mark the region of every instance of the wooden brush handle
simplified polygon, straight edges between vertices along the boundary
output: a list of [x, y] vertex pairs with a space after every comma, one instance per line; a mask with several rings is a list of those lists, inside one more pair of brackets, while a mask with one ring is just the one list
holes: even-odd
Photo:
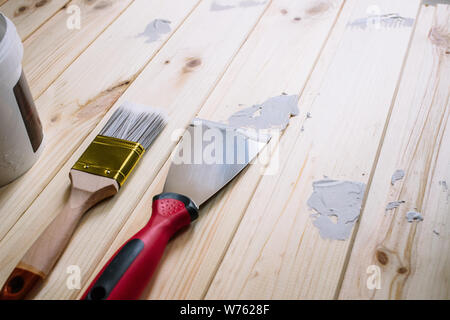
[[23, 299], [39, 280], [44, 279], [50, 272], [67, 245], [81, 218], [87, 210], [100, 201], [117, 193], [119, 186], [115, 180], [75, 170], [71, 170], [70, 174], [72, 182], [72, 186], [70, 196], [68, 201], [62, 210], [33, 244], [26, 253], [11, 274], [1, 290], [0, 295], [0, 300], [16, 300]]

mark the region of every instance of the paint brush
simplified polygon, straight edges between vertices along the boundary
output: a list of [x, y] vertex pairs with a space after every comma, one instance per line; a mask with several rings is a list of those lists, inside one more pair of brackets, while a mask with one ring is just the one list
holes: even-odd
[[142, 156], [165, 126], [166, 118], [164, 114], [157, 110], [144, 106], [126, 102], [115, 111], [104, 127], [70, 170], [71, 188], [69, 199], [62, 210], [33, 244], [20, 261], [7, 280], [0, 293], [0, 300], [15, 300], [24, 299], [37, 282], [46, 278], [67, 245], [75, 229], [84, 213], [97, 203], [116, 194], [128, 177]]

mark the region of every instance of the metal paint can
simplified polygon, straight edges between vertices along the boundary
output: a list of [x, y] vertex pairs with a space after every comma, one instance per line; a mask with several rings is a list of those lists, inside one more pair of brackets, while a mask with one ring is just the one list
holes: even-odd
[[14, 180], [26, 172], [36, 161], [43, 148], [43, 130], [28, 84], [22, 69], [23, 45], [14, 25], [10, 20], [0, 13], [0, 187], [5, 185]]

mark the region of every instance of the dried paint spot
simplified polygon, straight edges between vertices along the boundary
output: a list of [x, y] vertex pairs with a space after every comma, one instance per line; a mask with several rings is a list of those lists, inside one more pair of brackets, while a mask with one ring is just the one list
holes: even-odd
[[369, 28], [374, 29], [389, 28], [408, 27], [412, 27], [414, 23], [415, 19], [413, 18], [408, 18], [400, 16], [398, 13], [391, 13], [387, 14], [374, 14], [367, 17], [361, 18], [354, 20], [348, 24], [349, 27], [363, 29], [367, 29]]
[[146, 42], [148, 43], [156, 41], [160, 39], [163, 34], [165, 34], [170, 33], [171, 29], [171, 21], [163, 19], [155, 19], [148, 24], [145, 29], [142, 33], [137, 36], [140, 37], [145, 37], [147, 38]]
[[443, 192], [447, 194], [446, 198], [447, 204], [450, 199], [450, 192], [447, 182], [444, 180], [440, 181], [439, 180], [439, 184], [441, 187]]
[[404, 170], [400, 169], [397, 169], [393, 174], [391, 178], [391, 185], [395, 185], [396, 182], [404, 178], [405, 174]]
[[447, 0], [422, 0], [422, 4], [426, 6], [426, 7], [430, 5], [435, 6], [438, 4], [444, 4], [448, 5], [449, 3], [449, 1]]
[[225, 3], [222, 2], [224, 1], [213, 1], [211, 4], [210, 10], [213, 11], [219, 11], [231, 9], [235, 7], [234, 5], [230, 5]]
[[415, 222], [413, 221], [419, 221], [417, 222], [423, 221], [423, 215], [422, 217], [421, 213], [413, 211], [409, 211], [408, 213], [407, 211], [406, 218], [409, 223]]
[[211, 3], [210, 10], [213, 11], [220, 11], [227, 10], [239, 7], [244, 8], [252, 7], [262, 5], [266, 3], [266, 0], [259, 1], [253, 0], [216, 0]]
[[270, 129], [268, 128], [284, 130], [289, 122], [290, 117], [298, 115], [298, 103], [299, 95], [281, 95], [270, 98], [261, 104], [256, 105], [239, 111], [230, 116], [227, 121], [232, 127], [244, 127], [258, 129]]
[[[313, 182], [313, 192], [307, 202], [308, 206], [318, 213], [311, 216], [314, 218], [313, 224], [319, 229], [322, 238], [335, 240], [346, 240], [350, 236], [353, 225], [357, 220], [360, 214], [361, 208], [366, 186], [363, 182], [342, 181], [327, 179]], [[336, 223], [332, 220], [332, 216], [336, 218]]]
[[250, 7], [262, 5], [267, 1], [262, 1], [248, 0], [244, 0], [239, 3], [239, 7]]
[[378, 250], [377, 250], [376, 254], [376, 258], [380, 264], [385, 265], [389, 262], [389, 260], [388, 256], [385, 252]]
[[285, 9], [281, 9], [280, 11], [282, 15], [285, 15], [289, 12]]
[[386, 207], [385, 210], [386, 211], [387, 211], [393, 210], [397, 208], [402, 204], [406, 202], [404, 201], [392, 201], [394, 202], [389, 202]]

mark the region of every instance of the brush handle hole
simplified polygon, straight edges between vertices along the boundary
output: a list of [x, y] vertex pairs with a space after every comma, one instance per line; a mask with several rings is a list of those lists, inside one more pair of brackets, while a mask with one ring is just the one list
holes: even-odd
[[104, 300], [106, 297], [106, 289], [102, 286], [98, 286], [96, 287], [95, 287], [91, 290], [90, 295], [91, 300]]
[[12, 294], [16, 294], [22, 290], [24, 288], [25, 282], [22, 276], [16, 276], [10, 280], [7, 284], [7, 291]]
[[2, 288], [0, 292], [0, 300], [18, 300], [25, 299], [26, 295], [30, 292], [34, 285], [39, 281], [43, 279], [42, 275], [34, 273], [30, 271], [16, 267], [13, 271], [8, 279]]

